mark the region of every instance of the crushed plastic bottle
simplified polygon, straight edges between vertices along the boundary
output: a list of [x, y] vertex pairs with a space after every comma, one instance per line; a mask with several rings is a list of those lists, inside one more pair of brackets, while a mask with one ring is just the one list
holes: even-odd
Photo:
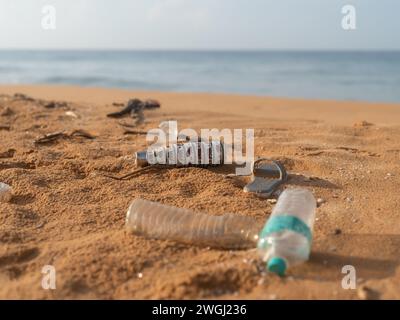
[[280, 196], [276, 205], [273, 210], [271, 215], [260, 234], [257, 247], [262, 259], [267, 262], [267, 269], [271, 272], [283, 276], [288, 268], [308, 260], [310, 254], [312, 239], [312, 233], [315, 217], [316, 201], [312, 193], [306, 189], [297, 189], [286, 189]]
[[143, 167], [152, 164], [165, 164], [178, 167], [187, 166], [209, 166], [220, 165], [224, 163], [224, 144], [219, 141], [204, 142], [201, 141], [197, 142], [190, 142], [175, 144], [173, 144], [167, 147], [158, 147], [150, 148], [145, 151], [136, 152], [136, 165], [139, 167]]
[[260, 228], [256, 221], [250, 217], [231, 214], [227, 214], [220, 216], [214, 216], [203, 213], [198, 213], [188, 209], [183, 209], [141, 199], [135, 199], [131, 204], [127, 212], [126, 223], [127, 228], [135, 234], [156, 239], [167, 239], [194, 245], [205, 246], [228, 249], [242, 249], [255, 248], [257, 243]]
[[4, 183], [0, 182], [0, 202], [8, 202], [11, 200], [12, 196], [12, 190], [10, 186]]

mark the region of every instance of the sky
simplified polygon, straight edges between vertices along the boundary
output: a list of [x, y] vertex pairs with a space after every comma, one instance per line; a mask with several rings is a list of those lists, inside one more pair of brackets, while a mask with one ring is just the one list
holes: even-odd
[[[0, 0], [0, 49], [187, 49], [216, 50], [232, 49], [249, 50], [253, 49], [336, 50], [400, 50], [400, 0], [395, 0]], [[353, 5], [356, 10], [356, 30], [346, 30], [342, 29], [342, 8], [346, 5]], [[43, 20], [48, 12], [42, 13], [43, 8], [49, 5], [55, 7], [55, 29], [43, 29]]]

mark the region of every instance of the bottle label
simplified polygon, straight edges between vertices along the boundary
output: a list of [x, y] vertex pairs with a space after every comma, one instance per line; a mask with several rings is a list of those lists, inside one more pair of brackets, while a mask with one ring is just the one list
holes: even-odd
[[288, 230], [293, 231], [297, 233], [301, 234], [306, 237], [311, 246], [312, 238], [312, 233], [309, 227], [300, 219], [294, 216], [288, 215], [281, 215], [279, 216], [275, 216], [270, 218], [264, 227], [260, 234], [260, 238], [264, 238], [272, 233], [281, 232], [279, 231]]

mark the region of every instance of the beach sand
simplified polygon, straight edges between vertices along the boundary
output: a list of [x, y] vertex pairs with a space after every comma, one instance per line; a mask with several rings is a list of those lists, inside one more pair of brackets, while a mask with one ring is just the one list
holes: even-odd
[[[0, 298], [145, 299], [221, 299], [352, 299], [367, 298], [400, 299], [400, 220], [399, 203], [400, 105], [390, 104], [301, 100], [229, 95], [146, 92], [60, 86], [0, 86], [0, 181], [13, 186], [13, 197], [10, 203], [0, 203]], [[124, 133], [126, 129], [117, 123], [133, 121], [129, 118], [121, 120], [107, 118], [106, 114], [121, 109], [112, 102], [125, 103], [133, 97], [158, 99], [162, 105], [160, 109], [145, 111], [145, 122], [132, 130], [147, 131], [165, 120], [177, 120], [180, 129], [189, 128], [255, 128], [255, 155], [281, 159], [291, 174], [287, 187], [300, 186], [308, 188], [325, 201], [317, 210], [311, 259], [303, 265], [291, 268], [285, 278], [260, 273], [260, 263], [255, 250], [225, 251], [139, 237], [126, 232], [124, 226], [126, 211], [130, 202], [137, 197], [218, 215], [228, 212], [255, 217], [262, 225], [271, 212], [273, 205], [255, 195], [243, 193], [243, 180], [224, 178], [220, 169], [180, 168], [146, 173], [127, 181], [116, 181], [101, 174], [122, 175], [134, 170], [133, 153], [146, 148], [145, 135]], [[45, 134], [61, 131], [70, 132], [84, 130], [93, 135], [94, 139], [72, 136], [43, 145], [35, 145], [34, 140]], [[346, 265], [355, 266], [358, 290], [342, 289], [342, 268]], [[56, 269], [56, 290], [44, 290], [41, 285], [44, 265], [53, 265]], [[34, 98], [68, 102], [52, 108], [45, 108], [45, 102], [13, 97], [14, 93], [22, 93]], [[67, 116], [65, 111], [72, 111], [79, 117]]]

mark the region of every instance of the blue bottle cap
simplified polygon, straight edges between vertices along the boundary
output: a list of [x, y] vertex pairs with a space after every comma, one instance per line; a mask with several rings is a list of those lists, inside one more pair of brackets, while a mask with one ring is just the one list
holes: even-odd
[[284, 276], [287, 266], [285, 261], [283, 258], [277, 257], [273, 257], [268, 261], [267, 265], [268, 271], [276, 274], [280, 276]]

